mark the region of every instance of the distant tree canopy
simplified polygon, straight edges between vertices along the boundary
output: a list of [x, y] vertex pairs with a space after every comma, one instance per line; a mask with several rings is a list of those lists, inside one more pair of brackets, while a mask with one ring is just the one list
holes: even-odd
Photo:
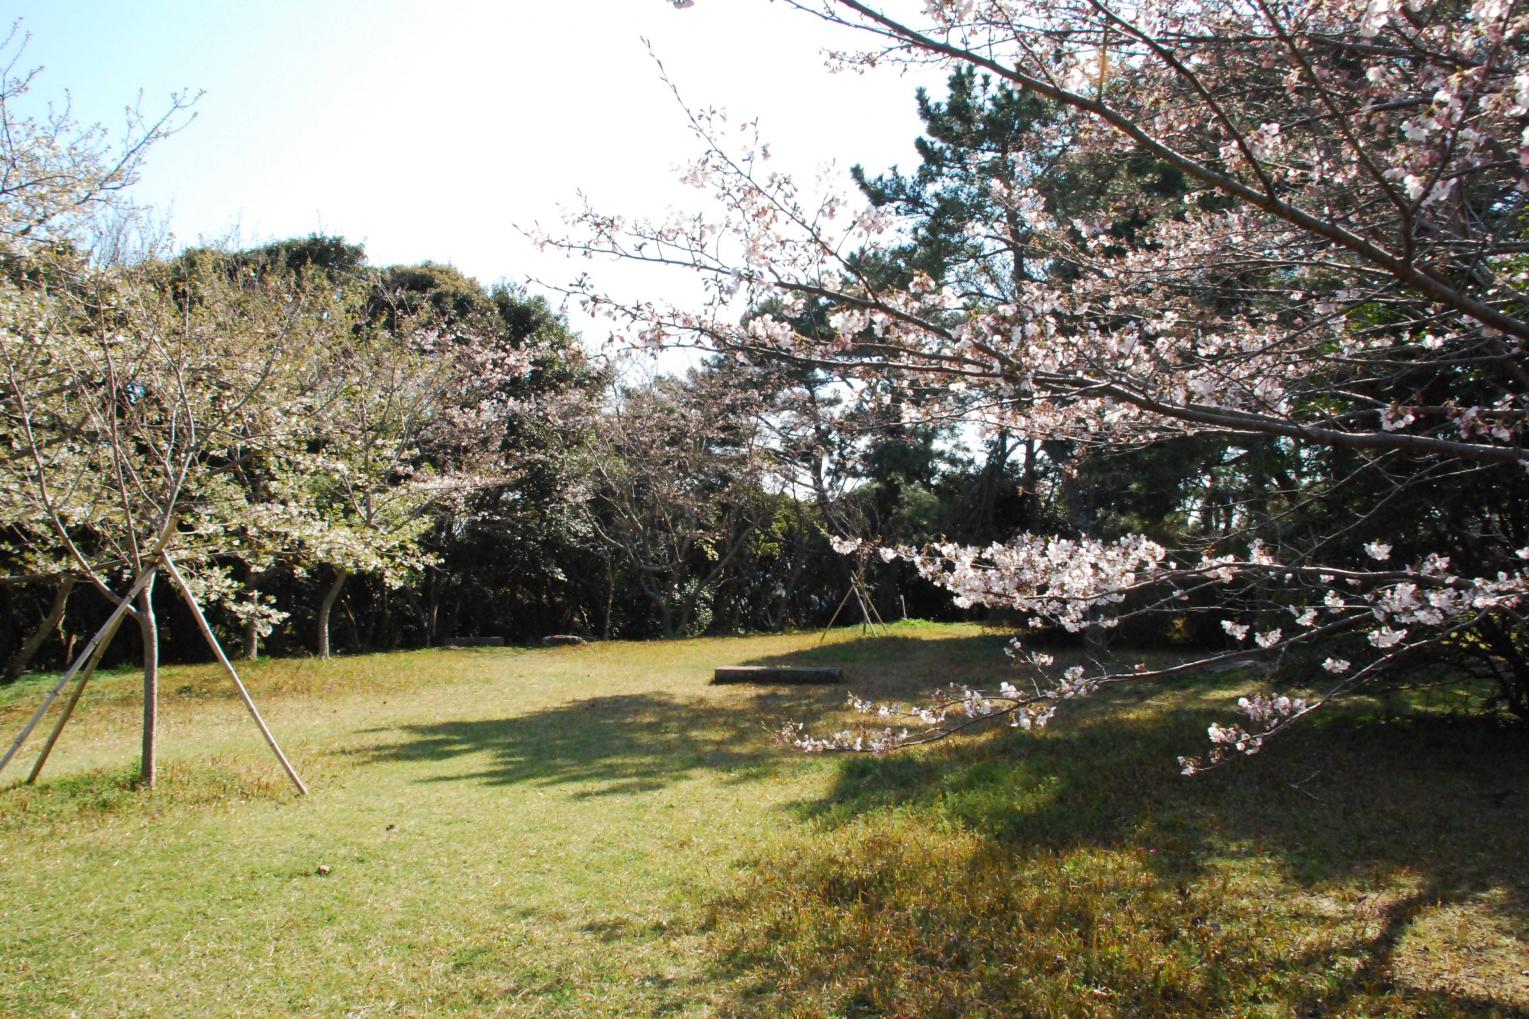
[[[595, 635], [640, 636], [823, 623], [848, 581], [847, 566], [829, 551], [826, 538], [852, 520], [893, 538], [928, 538], [957, 521], [967, 468], [927, 430], [905, 434], [862, 405], [835, 422], [827, 379], [783, 379], [775, 367], [718, 363], [697, 368], [689, 380], [623, 384], [594, 364], [546, 301], [503, 284], [488, 289], [448, 265], [370, 267], [363, 248], [337, 237], [310, 236], [234, 251], [195, 249], [135, 269], [141, 286], [185, 307], [215, 308], [217, 288], [309, 300], [324, 330], [304, 338], [314, 360], [303, 398], [315, 421], [298, 453], [307, 466], [294, 475], [291, 456], [255, 446], [228, 458], [220, 483], [238, 504], [267, 508], [229, 513], [221, 525], [230, 540], [209, 549], [202, 572], [219, 577], [211, 617], [230, 643], [280, 654], [427, 645], [452, 637], [496, 636], [520, 641], [570, 629]], [[18, 511], [1, 550], [10, 566], [0, 596], [8, 610], [0, 637], [11, 680], [29, 665], [56, 663], [111, 607], [77, 593], [78, 573], [63, 559], [42, 570]], [[156, 656], [202, 655], [193, 624], [160, 592]], [[916, 613], [950, 612], [933, 588], [903, 571], [888, 568], [880, 595], [888, 615], [907, 594]], [[11, 268], [30, 279], [58, 262], [34, 260]], [[791, 466], [795, 456], [812, 458], [817, 489]], [[112, 657], [140, 655], [140, 642], [124, 634]]]

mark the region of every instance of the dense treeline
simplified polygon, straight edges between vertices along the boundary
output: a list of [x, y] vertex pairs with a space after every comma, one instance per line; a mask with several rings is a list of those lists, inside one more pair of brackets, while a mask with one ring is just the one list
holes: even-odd
[[[271, 546], [258, 555], [226, 546], [207, 565], [237, 591], [209, 609], [226, 645], [281, 655], [428, 646], [459, 637], [529, 641], [557, 631], [610, 639], [824, 625], [857, 580], [883, 618], [967, 615], [906, 563], [839, 556], [829, 542], [837, 536], [910, 547], [939, 539], [982, 545], [1024, 531], [1082, 534], [1168, 526], [1190, 499], [1183, 474], [1084, 458], [1070, 446], [949, 425], [911, 424], [918, 399], [891, 377], [870, 383], [767, 357], [718, 357], [677, 378], [642, 379], [636, 365], [596, 365], [545, 300], [507, 286], [486, 288], [447, 265], [369, 267], [363, 248], [336, 237], [311, 236], [240, 251], [192, 250], [150, 266], [147, 285], [182, 303], [215, 303], [197, 280], [256, 281], [272, 291], [329, 293], [356, 347], [342, 354], [356, 378], [333, 395], [350, 401], [352, 419], [331, 435], [305, 439], [325, 466], [303, 484], [311, 518], [276, 535], [253, 528], [245, 544]], [[856, 175], [866, 196], [922, 223], [905, 247], [863, 252], [857, 271], [905, 283], [914, 272], [955, 280], [978, 265], [961, 241], [969, 226], [994, 212], [990, 186], [1005, 157], [1052, 111], [964, 75], [953, 77], [945, 105], [919, 97], [930, 137], [919, 142], [924, 165], [911, 177]], [[10, 582], [0, 586], [0, 652], [9, 682], [24, 668], [64, 663], [112, 608], [66, 560], [39, 554], [23, 519], [1, 545]], [[152, 590], [161, 654], [175, 660], [206, 655], [193, 617], [166, 589]], [[496, 354], [530, 359], [516, 371], [423, 387], [409, 380], [452, 352], [435, 343], [471, 350], [487, 366]], [[280, 501], [284, 482], [274, 460], [252, 457], [227, 473], [251, 506]], [[31, 254], [7, 262], [18, 286], [59, 260]], [[1177, 184], [1151, 165], [1124, 170], [1137, 185], [1161, 192]], [[803, 312], [798, 327], [833, 335], [826, 304]], [[137, 633], [121, 633], [108, 660], [140, 658]], [[413, 482], [454, 471], [455, 487], [443, 498]], [[1106, 185], [1096, 179], [1056, 184], [1055, 192], [1085, 195]], [[423, 348], [382, 357], [370, 335]], [[1009, 268], [1016, 278], [1033, 269], [1017, 245]], [[470, 457], [461, 435], [486, 427]], [[481, 477], [463, 471], [467, 462], [495, 465]], [[781, 312], [766, 302], [755, 315]]]
[[[825, 378], [773, 365], [717, 361], [693, 368], [686, 377], [636, 381], [635, 373], [594, 365], [546, 301], [507, 287], [485, 288], [446, 265], [368, 267], [361, 247], [317, 235], [238, 252], [188, 251], [160, 267], [171, 290], [196, 271], [304, 282], [364, 292], [356, 328], [394, 329], [423, 315], [438, 328], [537, 352], [528, 370], [505, 383], [497, 398], [522, 412], [502, 417], [501, 460], [516, 469], [420, 508], [416, 555], [391, 570], [366, 571], [296, 556], [227, 568], [273, 612], [264, 621], [226, 606], [210, 613], [227, 646], [279, 655], [322, 653], [326, 631], [340, 652], [433, 645], [453, 637], [496, 637], [523, 643], [557, 631], [600, 637], [647, 637], [823, 625], [838, 607], [858, 568], [883, 617], [955, 615], [947, 597], [900, 565], [852, 562], [833, 553], [828, 537], [848, 532], [900, 541], [925, 541], [941, 535], [984, 541], [1028, 523], [1033, 501], [1021, 498], [1015, 443], [1000, 437], [977, 462], [960, 455], [948, 434], [896, 425], [874, 392], [851, 392]], [[25, 667], [48, 668], [65, 662], [112, 608], [66, 567], [31, 575], [22, 568], [28, 542], [13, 532], [6, 545], [13, 581], [0, 587], [0, 648], [10, 681]], [[162, 588], [155, 597], [161, 655], [172, 660], [206, 656], [195, 619]], [[107, 661], [133, 661], [142, 654], [134, 633], [120, 633]], [[268, 482], [254, 466], [237, 472], [239, 483], [257, 489]], [[446, 455], [425, 440], [410, 456], [423, 462]]]

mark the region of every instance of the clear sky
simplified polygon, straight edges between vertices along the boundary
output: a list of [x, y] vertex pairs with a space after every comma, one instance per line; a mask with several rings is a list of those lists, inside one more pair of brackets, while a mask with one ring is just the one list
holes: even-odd
[[[586, 268], [617, 290], [674, 285], [537, 252], [516, 227], [555, 224], [581, 191], [603, 210], [656, 212], [697, 199], [676, 181], [675, 167], [698, 152], [642, 41], [647, 38], [690, 103], [724, 107], [737, 118], [758, 117], [780, 165], [806, 175], [833, 161], [844, 178], [853, 162], [875, 169], [914, 162], [914, 80], [894, 73], [828, 74], [820, 52], [827, 46], [853, 44], [812, 19], [767, 0], [703, 0], [684, 11], [663, 0], [505, 0], [498, 2], [375, 0], [136, 0], [51, 0], [10, 5], [32, 39], [21, 63], [46, 67], [35, 89], [41, 97], [71, 92], [78, 117], [117, 126], [123, 107], [142, 91], [145, 112], [161, 108], [172, 90], [203, 90], [192, 124], [155, 150], [135, 196], [163, 211], [181, 244], [236, 235], [247, 243], [324, 231], [364, 243], [374, 264], [448, 261], [483, 281], [567, 280]], [[572, 323], [596, 343], [607, 331], [574, 314]]]

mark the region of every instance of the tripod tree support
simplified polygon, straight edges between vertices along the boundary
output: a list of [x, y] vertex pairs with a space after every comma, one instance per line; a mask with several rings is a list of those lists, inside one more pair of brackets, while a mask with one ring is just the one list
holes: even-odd
[[114, 633], [122, 618], [131, 608], [132, 602], [157, 574], [158, 566], [150, 566], [136, 580], [126, 595], [121, 598], [112, 613], [92, 637], [71, 666], [50, 691], [39, 708], [7, 751], [0, 759], [0, 772], [4, 769], [19, 751], [59, 694], [87, 663], [94, 658], [97, 649]]
[[219, 663], [231, 678], [252, 718], [285, 772], [301, 795], [307, 795], [309, 791], [283, 752], [260, 714], [247, 689], [219, 643], [187, 583], [170, 557], [166, 554], [163, 558], [164, 568], [193, 614], [204, 637]]
[[819, 646], [823, 643], [843, 609], [853, 595], [855, 589], [852, 582], [851, 588], [846, 593], [828, 622], [823, 631], [818, 642]]
[[89, 681], [115, 636], [116, 631], [120, 626], [120, 616], [112, 629], [98, 645], [84, 669], [62, 712], [26, 780], [26, 784], [33, 784], [38, 778], [66, 724], [70, 719]]
[[872, 603], [861, 576], [857, 575], [852, 579], [850, 587], [834, 612], [829, 622], [820, 635], [818, 645], [822, 644], [850, 599], [854, 598], [861, 611], [862, 617], [862, 632], [869, 630], [872, 634], [880, 635], [877, 629], [877, 621], [883, 627], [887, 626]]
[[883, 628], [887, 625], [880, 615], [863, 583], [858, 583], [854, 591], [861, 607], [864, 626], [874, 634], [879, 635], [877, 624]]

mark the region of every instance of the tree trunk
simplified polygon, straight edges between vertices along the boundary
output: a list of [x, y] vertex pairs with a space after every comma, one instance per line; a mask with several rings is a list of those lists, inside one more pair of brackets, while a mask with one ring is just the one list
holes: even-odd
[[332, 610], [350, 574], [347, 569], [339, 569], [332, 584], [326, 593], [320, 605], [317, 622], [317, 655], [322, 659], [331, 658], [330, 631], [330, 622]]
[[214, 656], [233, 682], [245, 706], [271, 750], [301, 795], [307, 795], [308, 790], [283, 752], [259, 712], [242, 680], [224, 652], [201, 607], [197, 602], [185, 580], [172, 560], [165, 555], [164, 565], [170, 579], [179, 592], [186, 606], [194, 615], [202, 634]]
[[398, 648], [400, 644], [393, 625], [392, 612], [391, 591], [384, 583], [381, 593], [381, 605], [376, 626], [376, 635], [370, 643], [375, 647], [382, 647], [390, 650]]
[[114, 635], [123, 615], [130, 610], [130, 603], [153, 579], [155, 573], [151, 571], [140, 575], [118, 605], [113, 610], [107, 620], [87, 644], [84, 655], [67, 668], [56, 684], [52, 688], [11, 746], [0, 758], [1, 771], [17, 754], [57, 697], [87, 663], [87, 658], [93, 656], [102, 643]]
[[259, 646], [259, 625], [257, 617], [252, 616], [245, 621], [243, 648], [241, 655], [243, 660], [251, 662], [258, 660]]
[[154, 580], [150, 580], [138, 597], [139, 623], [143, 647], [143, 720], [140, 776], [143, 786], [153, 788], [157, 778], [157, 707], [159, 659], [157, 625], [152, 604]]
[[[1522, 634], [1517, 641], [1513, 632], [1491, 616], [1486, 616], [1478, 625], [1478, 630], [1485, 639], [1490, 664], [1496, 677], [1503, 705], [1522, 721], [1529, 722], [1529, 659], [1520, 651], [1523, 646]], [[1490, 661], [1495, 655], [1496, 661]]]
[[1038, 446], [1035, 440], [1027, 437], [1024, 442], [1025, 460], [1022, 478], [1024, 525], [1026, 530], [1039, 530], [1042, 512], [1042, 503], [1039, 489]]
[[59, 625], [64, 615], [68, 599], [77, 579], [74, 575], [65, 575], [59, 578], [52, 605], [45, 618], [16, 652], [8, 663], [0, 685], [8, 685], [15, 682], [22, 674], [50, 635]]
[[610, 640], [612, 636], [612, 616], [616, 578], [612, 559], [608, 552], [605, 557], [606, 589], [606, 595], [604, 607], [602, 631], [602, 639], [606, 641]]
[[[1079, 539], [1091, 536], [1097, 517], [1096, 485], [1083, 474], [1085, 466], [1080, 457], [1064, 471], [1061, 486], [1065, 510], [1071, 527]], [[1088, 655], [1101, 656], [1107, 652], [1107, 629], [1100, 623], [1101, 609], [1095, 607], [1089, 611], [1087, 624], [1084, 633], [1084, 645]]]
[[421, 604], [421, 610], [423, 614], [423, 622], [426, 635], [425, 642], [425, 647], [434, 647], [437, 643], [437, 628], [439, 604], [437, 590], [438, 580], [433, 569], [429, 574], [424, 598]]
[[[258, 617], [252, 614], [245, 622], [243, 645], [241, 656], [243, 660], [252, 662], [258, 659], [260, 637]], [[248, 572], [246, 579], [251, 599], [258, 600], [259, 593], [257, 585], [261, 579], [261, 574], [252, 568]]]
[[1007, 429], [1001, 429], [988, 448], [984, 463], [969, 489], [963, 494], [959, 503], [959, 519], [967, 529], [966, 541], [977, 543], [995, 540], [993, 533], [996, 515], [996, 505], [1003, 488], [1002, 482], [1013, 451]]

